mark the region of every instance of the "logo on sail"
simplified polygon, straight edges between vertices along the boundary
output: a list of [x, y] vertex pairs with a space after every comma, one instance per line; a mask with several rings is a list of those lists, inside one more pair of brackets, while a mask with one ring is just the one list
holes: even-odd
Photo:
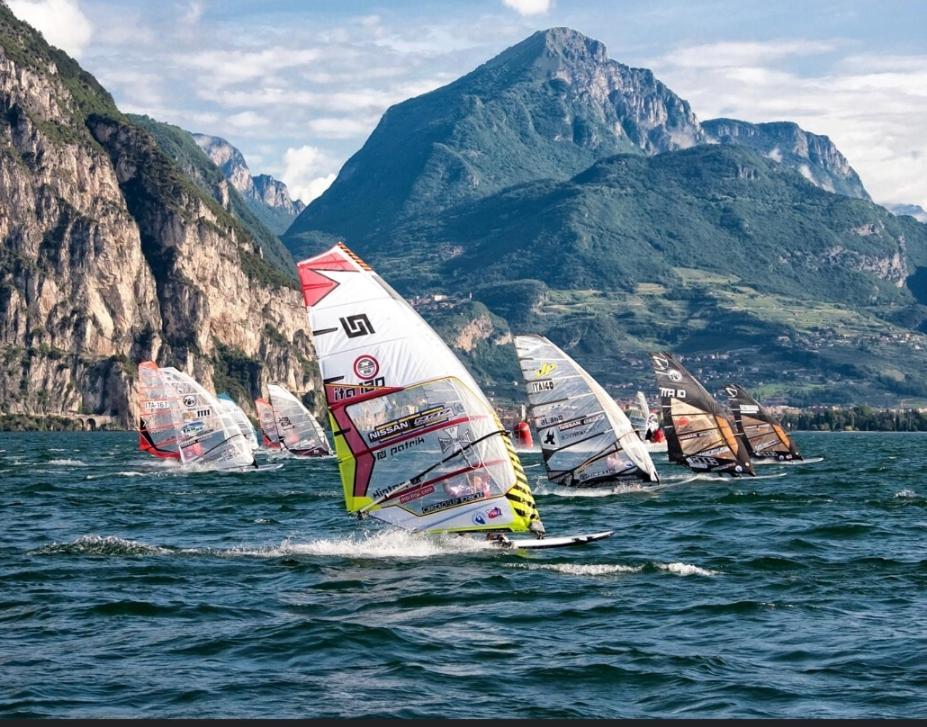
[[544, 378], [550, 375], [557, 367], [556, 363], [549, 362], [545, 362], [539, 367], [535, 373], [536, 378]]
[[374, 333], [375, 331], [366, 314], [356, 314], [339, 319], [343, 329], [348, 338], [355, 338], [365, 336]]
[[367, 354], [363, 354], [354, 360], [353, 368], [355, 375], [363, 381], [367, 381], [376, 377], [379, 372], [379, 362], [374, 356]]

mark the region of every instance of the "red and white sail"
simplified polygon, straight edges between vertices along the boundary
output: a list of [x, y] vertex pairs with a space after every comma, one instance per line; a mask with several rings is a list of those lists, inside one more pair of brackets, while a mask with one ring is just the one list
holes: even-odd
[[425, 321], [373, 271], [342, 244], [298, 264], [298, 269], [321, 370], [348, 511], [361, 512], [412, 531], [543, 531], [531, 491], [508, 436], [488, 400], [463, 365]]

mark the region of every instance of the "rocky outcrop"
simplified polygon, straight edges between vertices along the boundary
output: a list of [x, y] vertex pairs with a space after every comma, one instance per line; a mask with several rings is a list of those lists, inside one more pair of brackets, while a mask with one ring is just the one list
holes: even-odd
[[278, 380], [301, 394], [312, 389], [315, 373], [301, 300], [290, 279], [264, 261], [256, 243], [230, 215], [179, 172], [147, 132], [123, 118], [106, 92], [68, 56], [44, 43], [41, 36], [0, 6], [0, 356], [0, 412], [29, 415], [103, 415], [130, 425], [134, 418], [133, 388], [137, 362], [150, 358], [183, 369], [208, 386], [231, 388], [246, 407], [265, 383]]
[[305, 207], [301, 201], [291, 199], [286, 184], [268, 175], [252, 176], [244, 157], [238, 149], [222, 138], [194, 132], [192, 137], [237, 191], [242, 195], [246, 202], [263, 224], [276, 234], [282, 234]]
[[702, 126], [711, 142], [733, 144], [755, 149], [769, 158], [794, 169], [817, 186], [828, 191], [868, 200], [869, 196], [856, 172], [842, 154], [828, 137], [807, 132], [792, 122], [753, 123], [723, 118], [704, 121]]

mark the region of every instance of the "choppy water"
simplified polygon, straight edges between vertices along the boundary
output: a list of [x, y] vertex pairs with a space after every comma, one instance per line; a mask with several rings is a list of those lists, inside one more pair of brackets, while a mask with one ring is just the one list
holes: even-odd
[[[826, 460], [803, 467], [765, 466], [761, 474], [785, 476], [735, 481], [698, 481], [650, 493], [578, 498], [539, 493], [538, 506], [551, 535], [616, 528], [615, 537], [586, 547], [520, 554], [500, 552], [462, 538], [431, 539], [387, 531], [344, 515], [335, 461], [289, 460], [280, 471], [251, 474], [183, 474], [136, 451], [132, 433], [0, 435], [0, 717], [15, 716], [362, 716], [591, 717], [644, 716], [924, 716], [927, 701], [927, 434], [797, 434], [802, 451]], [[656, 456], [663, 475], [684, 478], [685, 472]], [[530, 479], [541, 480], [542, 467], [528, 468]], [[539, 454], [526, 454], [525, 465], [538, 464]]]

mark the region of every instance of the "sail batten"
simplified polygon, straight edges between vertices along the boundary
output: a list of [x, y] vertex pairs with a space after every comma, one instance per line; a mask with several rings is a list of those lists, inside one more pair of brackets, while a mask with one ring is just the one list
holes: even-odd
[[752, 459], [774, 459], [779, 461], [802, 460], [801, 456], [791, 437], [786, 433], [777, 419], [742, 387], [733, 383], [725, 386], [724, 391], [728, 397], [738, 434]]
[[717, 471], [732, 474], [754, 474], [747, 451], [735, 434], [733, 426], [723, 408], [702, 385], [673, 355], [666, 352], [650, 353], [660, 395], [663, 426], [667, 439], [667, 450], [670, 461], [687, 466], [695, 471]]
[[323, 381], [348, 512], [362, 513], [411, 531], [440, 532], [544, 532], [537, 509], [514, 449], [490, 404], [470, 374], [440, 338], [398, 294], [343, 244], [297, 265]]
[[531, 410], [531, 417], [537, 430], [549, 478], [553, 482], [567, 486], [584, 486], [605, 485], [629, 479], [657, 482], [658, 477], [650, 456], [624, 413], [602, 387], [578, 363], [543, 336], [515, 336], [515, 343]]

